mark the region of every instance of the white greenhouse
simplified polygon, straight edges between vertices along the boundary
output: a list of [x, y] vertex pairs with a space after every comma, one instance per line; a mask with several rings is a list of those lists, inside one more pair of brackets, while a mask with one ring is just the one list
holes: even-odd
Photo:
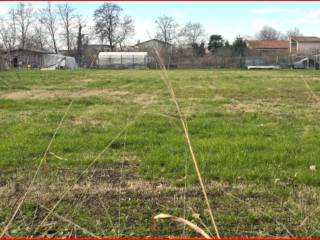
[[146, 52], [100, 52], [98, 56], [98, 66], [102, 68], [140, 68], [147, 67], [148, 63], [148, 53]]

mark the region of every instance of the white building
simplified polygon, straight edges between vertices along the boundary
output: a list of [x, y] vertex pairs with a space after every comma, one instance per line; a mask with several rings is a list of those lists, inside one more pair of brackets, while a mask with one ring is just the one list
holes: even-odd
[[320, 53], [320, 39], [319, 37], [311, 36], [299, 36], [295, 37], [291, 37], [289, 40], [290, 42], [289, 47], [290, 45], [290, 53], [295, 53], [300, 54], [298, 53], [305, 54], [316, 54]]
[[155, 49], [168, 48], [172, 48], [172, 44], [164, 42], [164, 41], [156, 39], [151, 39], [146, 41], [137, 43], [135, 46], [136, 47], [140, 49]]

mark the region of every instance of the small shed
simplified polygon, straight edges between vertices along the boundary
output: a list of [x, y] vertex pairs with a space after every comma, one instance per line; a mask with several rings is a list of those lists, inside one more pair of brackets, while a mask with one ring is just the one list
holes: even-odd
[[148, 54], [147, 52], [100, 52], [98, 56], [98, 66], [101, 68], [143, 68], [147, 67], [149, 61]]
[[43, 56], [49, 53], [49, 52], [42, 50], [32, 49], [20, 48], [16, 48], [18, 49], [7, 50], [2, 53], [2, 56], [5, 60], [8, 66], [10, 66], [14, 68], [27, 68], [25, 67], [32, 68], [40, 68], [43, 64]]

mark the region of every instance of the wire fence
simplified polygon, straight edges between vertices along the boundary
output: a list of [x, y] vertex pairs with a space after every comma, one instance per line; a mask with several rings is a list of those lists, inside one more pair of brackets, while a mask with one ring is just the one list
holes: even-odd
[[[167, 69], [182, 69], [211, 68], [215, 69], [232, 68], [236, 68], [245, 69], [249, 66], [277, 66], [283, 69], [295, 68], [306, 69], [319, 69], [320, 63], [320, 54], [312, 55], [281, 55], [259, 56], [223, 56], [208, 54], [201, 56], [181, 56], [173, 54], [163, 55], [162, 58]], [[152, 69], [160, 69], [159, 64], [151, 54], [139, 57], [135, 56], [126, 57], [122, 56], [114, 57], [107, 57], [99, 59], [97, 56], [91, 57], [85, 67], [85, 68], [106, 69], [126, 69], [130, 68], [137, 69], [143, 69], [147, 68]], [[14, 66], [8, 62], [6, 56], [0, 54], [0, 71], [12, 68]]]
[[[273, 56], [222, 56], [206, 55], [202, 57], [181, 57], [169, 56], [165, 58], [165, 63], [168, 69], [172, 69], [177, 68], [177, 69], [208, 68], [246, 68], [249, 66], [278, 66], [281, 68], [312, 68], [319, 69], [320, 59], [320, 55], [301, 55], [299, 56], [295, 55], [283, 56], [279, 55]], [[158, 69], [159, 67], [156, 61], [151, 58], [149, 65], [148, 63], [149, 68]]]

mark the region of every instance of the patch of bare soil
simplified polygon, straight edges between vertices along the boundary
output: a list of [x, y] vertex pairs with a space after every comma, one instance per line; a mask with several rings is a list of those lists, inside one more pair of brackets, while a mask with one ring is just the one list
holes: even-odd
[[57, 94], [56, 91], [38, 90], [20, 90], [22, 91], [17, 91], [6, 93], [4, 93], [0, 94], [0, 98], [12, 100], [39, 100], [48, 99], [57, 98]]
[[125, 97], [130, 95], [130, 93], [129, 91], [121, 90], [122, 91], [118, 90], [100, 89], [92, 89], [88, 90], [82, 90], [72, 95], [72, 97], [77, 97], [75, 96], [82, 97], [87, 97], [98, 96], [105, 97], [120, 98]]
[[[52, 169], [44, 168], [37, 182], [32, 188], [28, 199], [29, 203], [40, 203], [44, 204], [58, 199], [66, 189], [69, 189], [67, 199], [71, 200], [84, 193], [89, 196], [100, 194], [104, 195], [107, 199], [112, 200], [113, 196], [119, 194], [119, 188], [124, 193], [139, 196], [142, 198], [149, 197], [153, 198], [161, 196], [166, 199], [169, 194], [184, 195], [187, 197], [202, 199], [202, 194], [201, 189], [198, 184], [187, 186], [187, 188], [174, 184], [168, 180], [148, 181], [140, 177], [138, 173], [138, 162], [136, 156], [132, 155], [124, 155], [120, 161], [112, 166], [105, 168], [95, 168], [82, 175], [83, 170], [65, 169]], [[250, 198], [262, 198], [269, 194], [268, 189], [254, 184], [245, 183], [240, 183], [231, 184], [226, 182], [210, 181], [205, 184], [209, 196], [213, 198], [218, 197], [222, 197], [228, 194], [236, 194], [240, 199], [242, 194], [249, 193]], [[14, 204], [19, 196], [26, 190], [28, 180], [24, 181], [5, 180], [2, 178], [0, 186], [0, 208], [5, 205], [2, 204], [10, 202]], [[319, 189], [305, 186], [296, 186], [296, 196], [308, 199], [319, 199], [320, 195]], [[278, 182], [279, 187], [285, 187], [287, 183]], [[268, 197], [276, 197], [273, 193]], [[158, 201], [162, 201], [160, 197]]]
[[[47, 212], [40, 207], [45, 205], [48, 210], [57, 202], [67, 189], [67, 194], [60, 204], [64, 207], [64, 211], [54, 211], [57, 213], [92, 231], [99, 236], [111, 236], [112, 228], [120, 229], [128, 236], [146, 237], [152, 234], [156, 237], [163, 237], [172, 236], [181, 237], [181, 227], [170, 222], [166, 223], [167, 228], [160, 228], [153, 232], [149, 230], [150, 223], [153, 216], [160, 213], [168, 213], [183, 217], [184, 210], [189, 214], [194, 212], [209, 225], [209, 215], [203, 200], [201, 189], [198, 184], [190, 185], [186, 187], [178, 186], [167, 180], [147, 181], [138, 175], [138, 162], [135, 156], [126, 155], [116, 163], [107, 167], [93, 169], [79, 179], [75, 185], [74, 181], [81, 175], [82, 170], [64, 169], [42, 169], [42, 173], [37, 182], [33, 187], [25, 204], [34, 207], [33, 212], [24, 215], [22, 209], [15, 222], [23, 229], [26, 222], [34, 224], [28, 224], [30, 231], [24, 234], [41, 237], [45, 233], [51, 233], [50, 237], [67, 236], [65, 232], [73, 232], [74, 227], [60, 220], [53, 215], [44, 225], [39, 233], [34, 230]], [[312, 233], [316, 228], [315, 222], [319, 211], [320, 195], [319, 188], [313, 187], [290, 185], [291, 193], [286, 196], [282, 194], [278, 195], [273, 186], [249, 184], [240, 182], [232, 184], [223, 182], [212, 181], [205, 184], [219, 228], [221, 234], [225, 237], [291, 237], [288, 231], [296, 236], [301, 233], [306, 235]], [[13, 180], [0, 183], [0, 209], [7, 207], [13, 208], [17, 201], [26, 189], [28, 181], [19, 184]], [[278, 182], [278, 190], [288, 187], [285, 183]], [[186, 236], [191, 237], [200, 237], [190, 230]], [[85, 233], [78, 229], [77, 236], [86, 237]], [[100, 225], [94, 220], [103, 221], [109, 220]], [[73, 215], [78, 211], [85, 215]], [[122, 225], [117, 226], [120, 216]]]
[[21, 90], [12, 92], [0, 93], [0, 98], [4, 99], [17, 100], [50, 100], [64, 98], [71, 98], [94, 97], [101, 97], [110, 98], [113, 100], [124, 102], [131, 102], [143, 105], [148, 105], [156, 103], [158, 98], [157, 94], [149, 94], [145, 93], [139, 94], [134, 93], [124, 90], [97, 89], [88, 89], [76, 91], [58, 90], [48, 90], [38, 89], [36, 90]]
[[142, 93], [142, 94], [135, 95], [134, 99], [133, 97], [133, 102], [140, 105], [148, 105], [146, 106], [152, 105], [156, 103], [157, 103], [158, 99], [157, 93], [151, 94]]
[[[176, 186], [168, 181], [160, 181], [154, 182], [145, 180], [138, 175], [138, 167], [139, 163], [136, 156], [131, 154], [125, 154], [117, 164], [103, 169], [93, 169], [83, 176], [81, 170], [65, 169], [49, 169], [45, 167], [42, 171], [38, 181], [32, 188], [28, 198], [28, 203], [40, 203], [45, 204], [59, 198], [67, 188], [71, 188], [66, 198], [71, 200], [84, 193], [89, 196], [99, 194], [106, 195], [109, 200], [112, 200], [112, 196], [118, 194], [120, 186], [122, 192], [129, 193], [134, 193], [135, 196], [147, 197], [155, 197], [163, 194], [172, 193], [181, 194], [185, 191], [188, 196], [201, 196], [201, 190], [199, 186], [194, 186], [186, 188]], [[15, 203], [17, 198], [26, 190], [28, 179], [25, 184], [12, 179], [3, 182], [0, 186], [0, 209], [2, 204]], [[231, 186], [224, 183], [213, 182], [208, 185], [209, 195], [215, 195], [218, 191], [222, 192]]]
[[32, 111], [22, 111], [12, 112], [4, 110], [5, 111], [0, 111], [0, 122], [12, 122], [12, 119], [19, 119], [19, 121], [25, 121], [29, 120], [32, 116], [33, 115]]
[[285, 105], [280, 102], [276, 100], [272, 101], [265, 101], [261, 100], [255, 101], [244, 101], [240, 102], [240, 101], [233, 100], [233, 103], [223, 105], [227, 112], [241, 112], [250, 113], [261, 112], [268, 113], [274, 115], [281, 115], [282, 113], [282, 107]]
[[81, 90], [76, 92], [72, 92], [64, 90], [42, 90], [38, 89], [40, 90], [23, 90], [6, 93], [2, 93], [0, 96], [1, 98], [13, 100], [45, 100], [59, 98], [76, 98], [96, 96], [114, 97], [118, 97], [120, 98], [129, 95], [129, 91], [121, 91], [105, 89], [95, 89]]

